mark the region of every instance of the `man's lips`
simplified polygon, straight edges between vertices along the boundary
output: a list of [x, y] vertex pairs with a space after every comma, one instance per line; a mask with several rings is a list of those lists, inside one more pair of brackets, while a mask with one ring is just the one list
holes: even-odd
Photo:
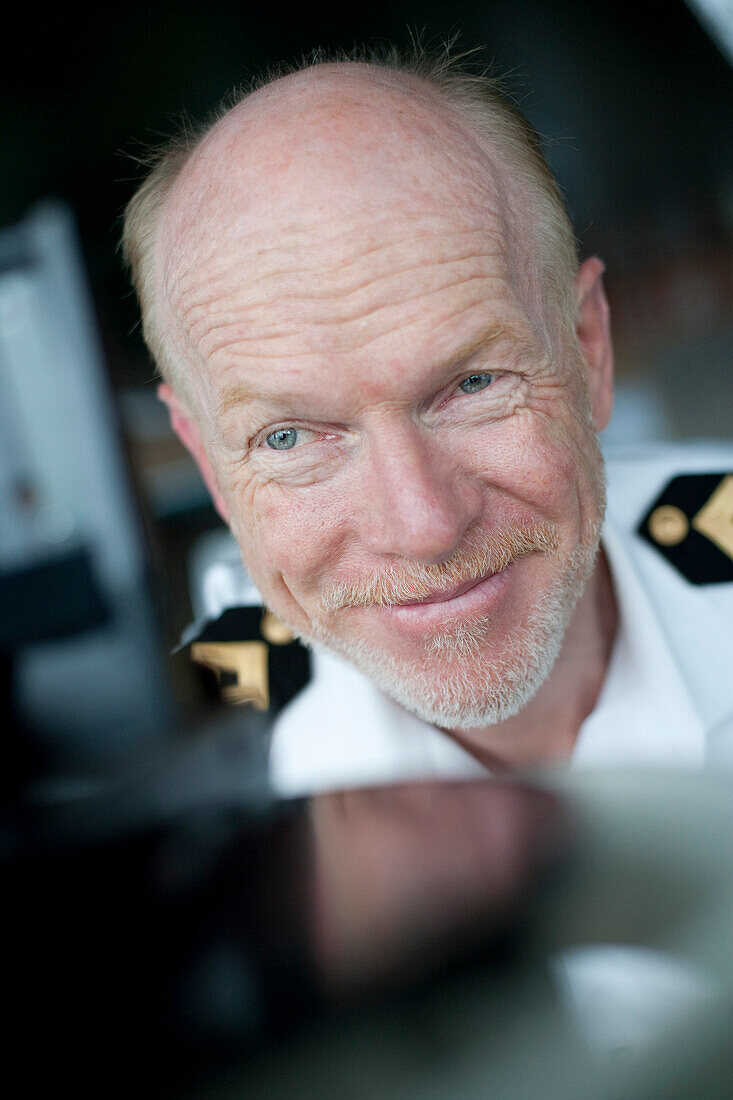
[[504, 591], [515, 563], [510, 563], [506, 568], [498, 572], [487, 573], [482, 576], [411, 602], [387, 605], [381, 610], [402, 630], [417, 631], [420, 636], [424, 630], [457, 618], [481, 616], [491, 612]]
[[446, 602], [462, 595], [495, 574], [489, 573], [467, 581], [446, 590], [439, 590], [422, 597], [412, 600], [403, 600], [396, 604], [388, 605], [394, 607], [407, 607]]

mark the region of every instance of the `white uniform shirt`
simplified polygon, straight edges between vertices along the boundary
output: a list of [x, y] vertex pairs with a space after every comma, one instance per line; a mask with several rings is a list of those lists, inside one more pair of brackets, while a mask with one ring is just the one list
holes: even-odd
[[[626, 450], [608, 458], [609, 508], [603, 539], [619, 607], [619, 626], [604, 687], [595, 708], [582, 725], [570, 765], [574, 768], [602, 766], [670, 766], [699, 767], [708, 762], [733, 764], [733, 584], [692, 585], [659, 553], [634, 533], [639, 521], [671, 478], [681, 474], [726, 472], [731, 469], [731, 447], [702, 444]], [[332, 654], [316, 652], [312, 682], [282, 711], [275, 724], [270, 757], [270, 781], [282, 795], [298, 795], [327, 789], [392, 782], [410, 778], [464, 778], [487, 775], [487, 770], [447, 735], [409, 713], [380, 692], [365, 676]]]

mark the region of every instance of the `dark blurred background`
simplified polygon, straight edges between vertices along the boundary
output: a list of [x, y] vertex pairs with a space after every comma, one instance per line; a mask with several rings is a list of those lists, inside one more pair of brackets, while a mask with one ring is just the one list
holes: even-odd
[[6, 27], [2, 98], [0, 229], [24, 219], [39, 201], [55, 197], [68, 205], [76, 223], [108, 374], [160, 584], [163, 636], [169, 646], [191, 616], [191, 557], [202, 535], [219, 526], [195, 470], [170, 431], [155, 395], [155, 372], [140, 337], [136, 306], [117, 252], [121, 213], [141, 174], [135, 159], [174, 127], [183, 110], [196, 119], [206, 115], [229, 90], [269, 65], [321, 48], [351, 47], [355, 42], [408, 44], [414, 30], [429, 44], [458, 31], [460, 48], [484, 47], [482, 60], [506, 76], [511, 91], [541, 134], [569, 205], [583, 254], [597, 252], [606, 261], [618, 359], [619, 399], [606, 444], [703, 436], [730, 438], [733, 403], [733, 107], [730, 49], [694, 4], [640, 0], [497, 0], [481, 4], [464, 0], [376, 0], [356, 6], [327, 2], [253, 5], [212, 0], [206, 3], [149, 3], [91, 9], [84, 16], [66, 6], [16, 13]]

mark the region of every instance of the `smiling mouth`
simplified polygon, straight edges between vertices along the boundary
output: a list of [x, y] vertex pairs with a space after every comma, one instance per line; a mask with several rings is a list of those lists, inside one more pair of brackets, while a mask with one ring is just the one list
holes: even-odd
[[418, 637], [424, 636], [424, 632], [453, 620], [476, 616], [482, 617], [492, 612], [506, 587], [509, 576], [513, 571], [514, 562], [510, 562], [505, 568], [495, 572], [487, 572], [480, 576], [443, 590], [437, 590], [414, 600], [405, 600], [401, 602], [383, 605], [382, 610], [394, 623], [409, 631], [417, 632]]
[[435, 592], [413, 600], [404, 600], [388, 606], [400, 608], [443, 603], [454, 599], [468, 592], [489, 578], [496, 575], [496, 573], [487, 573], [476, 578], [471, 579], [449, 589]]

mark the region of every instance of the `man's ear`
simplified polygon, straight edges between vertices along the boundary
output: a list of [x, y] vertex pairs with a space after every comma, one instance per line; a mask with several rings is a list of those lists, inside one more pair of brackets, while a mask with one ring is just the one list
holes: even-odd
[[598, 257], [591, 257], [582, 264], [575, 278], [576, 300], [576, 335], [585, 362], [589, 396], [594, 423], [597, 431], [603, 430], [609, 422], [613, 405], [613, 351], [610, 333], [610, 311], [603, 287], [602, 278], [605, 269]]
[[175, 393], [168, 384], [164, 383], [158, 387], [157, 396], [168, 408], [172, 428], [194, 459], [210, 494], [217, 511], [226, 524], [229, 524], [229, 513], [218, 486], [217, 480], [202, 441], [199, 427], [195, 420], [184, 409]]

